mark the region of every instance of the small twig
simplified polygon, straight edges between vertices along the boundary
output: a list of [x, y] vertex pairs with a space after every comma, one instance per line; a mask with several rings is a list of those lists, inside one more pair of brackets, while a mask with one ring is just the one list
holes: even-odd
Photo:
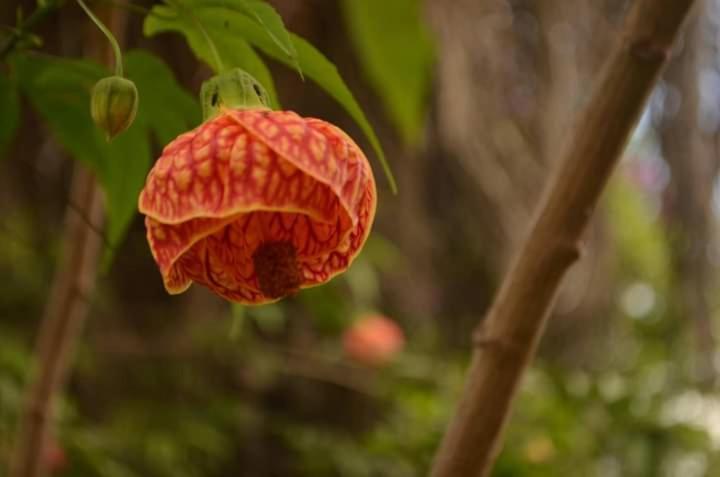
[[8, 55], [12, 52], [19, 42], [27, 33], [30, 30], [46, 18], [58, 8], [56, 2], [47, 2], [39, 7], [29, 16], [24, 20], [16, 28], [12, 29], [12, 32], [5, 42], [0, 48], [0, 62], [4, 61]]
[[552, 181], [547, 186], [529, 235], [504, 280], [482, 327], [481, 346], [475, 347], [467, 383], [456, 414], [448, 429], [435, 460], [432, 477], [475, 477], [488, 475], [501, 448], [503, 430], [508, 419], [511, 404], [525, 370], [533, 358], [562, 278], [578, 256], [578, 244], [607, 181], [649, 96], [681, 25], [695, 2], [691, 0], [637, 0], [633, 5], [620, 40], [601, 73], [595, 89], [578, 121]]

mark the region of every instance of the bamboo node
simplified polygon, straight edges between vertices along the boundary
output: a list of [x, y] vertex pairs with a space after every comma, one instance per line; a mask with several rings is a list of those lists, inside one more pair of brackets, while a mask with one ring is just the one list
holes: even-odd
[[496, 349], [504, 353], [513, 353], [522, 352], [524, 348], [519, 344], [511, 340], [499, 337], [489, 335], [482, 326], [473, 334], [472, 341], [473, 347], [477, 349]]

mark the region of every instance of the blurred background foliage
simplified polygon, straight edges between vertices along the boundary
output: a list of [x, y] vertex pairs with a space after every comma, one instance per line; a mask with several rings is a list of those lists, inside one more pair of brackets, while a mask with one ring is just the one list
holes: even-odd
[[[127, 46], [126, 70], [139, 87], [141, 102], [136, 124], [109, 146], [90, 123], [87, 91], [104, 69], [83, 57], [85, 32], [92, 27], [73, 2], [44, 1], [39, 8], [52, 8], [3, 60], [0, 70], [0, 345], [0, 475], [4, 475], [32, 362], [33, 345], [61, 246], [63, 216], [74, 158], [91, 167], [104, 187], [107, 208], [106, 259], [57, 420], [47, 460], [54, 476], [424, 476], [457, 398], [471, 350], [470, 334], [489, 302], [511, 254], [523, 236], [541, 188], [582, 104], [631, 0], [526, 1], [420, 0], [272, 0], [292, 35], [288, 37], [264, 2], [242, 2], [260, 17], [241, 12], [218, 14], [233, 1], [183, 2], [208, 28], [226, 63], [248, 69], [266, 84], [277, 105], [339, 124], [378, 159], [376, 134], [394, 170], [401, 193], [392, 196], [375, 161], [380, 190], [379, 216], [370, 241], [352, 269], [326, 286], [307, 290], [281, 303], [257, 308], [231, 306], [197, 286], [181, 296], [167, 297], [146, 245], [143, 225], [135, 212], [137, 192], [162, 145], [200, 121], [195, 92], [216, 66], [188, 18], [170, 14], [174, 3], [97, 1], [92, 7], [128, 9], [127, 18], [118, 25]], [[716, 335], [718, 302], [718, 127], [720, 123], [719, 2], [707, 0], [686, 29], [587, 234], [585, 254], [566, 280], [539, 355], [523, 384], [494, 476], [720, 476], [720, 405]], [[32, 0], [0, 4], [0, 45], [14, 34], [13, 27], [37, 7]], [[393, 327], [354, 326], [379, 316], [389, 318], [403, 330], [400, 338]]]

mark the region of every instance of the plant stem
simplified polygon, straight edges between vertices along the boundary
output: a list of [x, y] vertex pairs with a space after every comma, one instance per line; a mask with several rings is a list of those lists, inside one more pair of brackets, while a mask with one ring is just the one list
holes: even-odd
[[46, 18], [58, 8], [56, 2], [49, 2], [39, 7], [19, 25], [17, 27], [0, 48], [0, 61], [4, 61], [7, 56], [12, 52], [17, 44], [26, 32]]
[[[20, 422], [18, 436], [13, 455], [10, 477], [37, 477], [44, 474], [44, 457], [52, 427], [55, 399], [62, 389], [75, 345], [89, 307], [88, 298], [92, 293], [101, 245], [99, 238], [75, 209], [67, 207], [63, 257], [55, 273], [50, 298], [46, 306], [36, 345], [35, 366]], [[83, 211], [91, 221], [99, 221], [102, 216], [101, 196], [94, 177], [78, 163], [72, 185], [72, 202], [82, 204]]]
[[112, 46], [115, 60], [115, 75], [122, 77], [123, 75], [123, 65], [121, 49], [115, 37], [112, 33], [93, 13], [82, 0], [76, 0], [77, 2], [90, 18], [106, 37]]
[[502, 432], [507, 421], [511, 405], [524, 371], [531, 361], [545, 326], [553, 300], [565, 273], [579, 257], [581, 238], [603, 189], [622, 151], [666, 60], [675, 37], [693, 4], [694, 0], [637, 0], [629, 13], [620, 41], [607, 61], [585, 110], [580, 114], [553, 179], [547, 186], [529, 235], [504, 280], [486, 318], [474, 332], [475, 347], [468, 378], [458, 409], [436, 456], [432, 477], [475, 477], [488, 475], [501, 448]]
[[[57, 264], [49, 299], [46, 305], [37, 338], [33, 369], [18, 426], [18, 433], [11, 458], [10, 477], [39, 477], [44, 475], [46, 449], [53, 429], [56, 398], [61, 394], [84, 323], [89, 311], [90, 299], [94, 289], [103, 238], [98, 232], [103, 214], [101, 190], [94, 176], [80, 163], [76, 161], [69, 201], [66, 212], [61, 261]], [[107, 64], [111, 62], [109, 47], [105, 47], [94, 53], [96, 57]], [[99, 33], [93, 28], [86, 44], [91, 47], [98, 44]], [[113, 10], [112, 20], [123, 20], [124, 12]]]

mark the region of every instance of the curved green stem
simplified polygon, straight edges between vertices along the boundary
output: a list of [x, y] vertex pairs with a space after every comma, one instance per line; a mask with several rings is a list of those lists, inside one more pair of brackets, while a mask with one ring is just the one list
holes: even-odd
[[123, 67], [121, 50], [116, 39], [112, 33], [93, 13], [82, 0], [77, 0], [77, 2], [95, 24], [100, 29], [110, 42], [115, 56], [115, 72], [116, 76], [123, 77]]

